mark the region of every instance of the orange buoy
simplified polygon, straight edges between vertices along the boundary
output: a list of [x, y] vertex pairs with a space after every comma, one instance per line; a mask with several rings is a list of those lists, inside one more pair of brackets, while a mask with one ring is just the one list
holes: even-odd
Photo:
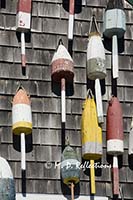
[[31, 107], [31, 103], [29, 98], [25, 90], [23, 89], [19, 89], [13, 99], [12, 117], [13, 125], [12, 129], [14, 134], [18, 135], [22, 133], [29, 134], [31, 134], [32, 130], [32, 124]]
[[124, 149], [123, 148], [123, 126], [122, 111], [121, 106], [117, 97], [112, 96], [111, 100], [109, 102], [107, 114], [107, 153], [114, 156], [113, 159], [113, 194], [115, 195], [119, 195], [119, 181], [118, 164], [118, 160], [117, 156], [121, 154], [123, 154]]
[[13, 127], [12, 125], [13, 134], [17, 135], [21, 135], [21, 166], [22, 170], [26, 170], [25, 153], [25, 134], [31, 134], [32, 132], [32, 121], [31, 106], [31, 102], [24, 88], [20, 87], [16, 93], [16, 94], [13, 99], [12, 115], [12, 119]]

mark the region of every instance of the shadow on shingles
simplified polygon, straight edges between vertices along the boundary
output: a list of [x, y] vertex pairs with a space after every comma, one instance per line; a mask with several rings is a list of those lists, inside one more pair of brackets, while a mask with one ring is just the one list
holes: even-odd
[[[91, 89], [94, 96], [95, 96], [95, 80], [91, 80], [87, 78], [87, 90], [90, 89]], [[100, 79], [101, 91], [102, 95], [104, 95], [106, 92], [105, 83], [105, 79], [101, 80]]]
[[[28, 134], [30, 135], [25, 135], [26, 147], [26, 153], [28, 153], [32, 151], [33, 150], [32, 139], [32, 134]], [[21, 152], [20, 141], [21, 138], [20, 135], [14, 135], [13, 133], [13, 146], [15, 150]]]
[[0, 8], [4, 8], [5, 10], [6, 6], [6, 0], [0, 0]]
[[[55, 95], [60, 96], [61, 96], [61, 83], [56, 83], [58, 82], [51, 81], [51, 85], [52, 91]], [[72, 96], [74, 93], [74, 89], [73, 80], [71, 83], [67, 83], [66, 86], [66, 96]]]
[[133, 169], [133, 155], [128, 155], [128, 159], [129, 167], [132, 171]]
[[117, 78], [113, 79], [112, 70], [111, 71], [111, 84], [112, 82], [111, 86], [112, 96], [113, 94], [116, 98], [117, 96], [117, 79], [115, 79]]
[[87, 90], [90, 89], [91, 89], [94, 96], [95, 96], [95, 81], [93, 80], [91, 80], [87, 78]]
[[[69, 200], [71, 200], [71, 191], [69, 187], [65, 184], [64, 184], [62, 180], [61, 181], [61, 187], [62, 193], [64, 196], [65, 197]], [[79, 197], [80, 193], [80, 185], [81, 184], [77, 183], [74, 188], [74, 199], [77, 199]]]
[[[103, 37], [104, 38], [103, 42], [105, 49], [106, 49], [111, 52], [112, 52], [112, 37], [111, 39], [107, 38], [104, 34]], [[124, 37], [120, 38], [118, 40], [118, 52], [121, 53], [124, 51]]]
[[[25, 33], [25, 41], [26, 43], [30, 43], [31, 41], [31, 32], [29, 31]], [[21, 32], [18, 32], [17, 30], [16, 35], [16, 36], [18, 40], [18, 42], [21, 42]]]
[[68, 40], [68, 51], [71, 56], [72, 58], [73, 56], [73, 40]]
[[[77, 13], [77, 14], [81, 12], [82, 12], [82, 0], [75, 0], [75, 13]], [[63, 0], [63, 7], [68, 13], [69, 11], [69, 4], [70, 0]]]
[[[102, 169], [99, 167], [98, 166], [102, 165], [101, 164], [101, 159], [95, 161], [94, 162], [97, 167], [96, 166], [95, 169], [95, 176], [96, 176], [100, 177], [102, 174]], [[90, 161], [85, 161], [87, 160], [82, 159], [82, 166], [85, 167], [86, 165], [86, 169], [84, 169], [84, 174], [90, 177], [90, 166], [89, 168]]]
[[65, 147], [66, 136], [65, 133], [65, 123], [62, 123], [61, 126], [61, 143], [62, 153]]
[[21, 173], [21, 178], [22, 176], [21, 183], [21, 189], [23, 197], [26, 197], [26, 170], [22, 170]]
[[[123, 157], [124, 156], [120, 155], [118, 157], [118, 165], [119, 169], [122, 168], [123, 164]], [[113, 165], [113, 155], [107, 155], [109, 154], [106, 155], [107, 161], [110, 165], [111, 163], [111, 168]]]
[[100, 79], [101, 91], [102, 95], [104, 95], [106, 93], [105, 80], [106, 79], [102, 79], [101, 81]]

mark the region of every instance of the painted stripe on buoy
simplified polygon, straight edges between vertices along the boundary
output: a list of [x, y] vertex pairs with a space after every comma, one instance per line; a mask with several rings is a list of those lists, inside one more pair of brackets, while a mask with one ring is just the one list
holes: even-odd
[[113, 155], [116, 154], [117, 155], [122, 153], [123, 151], [124, 153], [124, 149], [123, 145], [124, 147], [123, 140], [115, 139], [111, 139], [113, 140], [107, 140], [107, 151], [108, 153]]
[[31, 107], [29, 105], [25, 104], [15, 104], [17, 105], [13, 105], [12, 113], [13, 119], [13, 124], [17, 123], [18, 122], [22, 122], [20, 121], [24, 122], [27, 122], [32, 123], [32, 122]]

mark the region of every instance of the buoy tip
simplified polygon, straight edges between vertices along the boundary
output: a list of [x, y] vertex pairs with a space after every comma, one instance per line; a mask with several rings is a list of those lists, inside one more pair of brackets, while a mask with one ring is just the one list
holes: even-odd
[[62, 38], [60, 38], [58, 44], [59, 45], [63, 45], [63, 42]]

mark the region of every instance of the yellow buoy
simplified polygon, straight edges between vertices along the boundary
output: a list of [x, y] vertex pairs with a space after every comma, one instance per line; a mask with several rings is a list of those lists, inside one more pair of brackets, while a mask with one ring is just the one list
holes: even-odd
[[88, 160], [90, 160], [90, 164], [91, 184], [91, 193], [94, 194], [95, 194], [95, 184], [94, 165], [94, 160], [100, 159], [102, 155], [102, 132], [101, 127], [98, 126], [97, 115], [95, 102], [91, 90], [88, 91], [88, 96], [85, 101], [83, 106], [83, 110], [81, 124], [82, 145], [82, 155], [83, 159]]

